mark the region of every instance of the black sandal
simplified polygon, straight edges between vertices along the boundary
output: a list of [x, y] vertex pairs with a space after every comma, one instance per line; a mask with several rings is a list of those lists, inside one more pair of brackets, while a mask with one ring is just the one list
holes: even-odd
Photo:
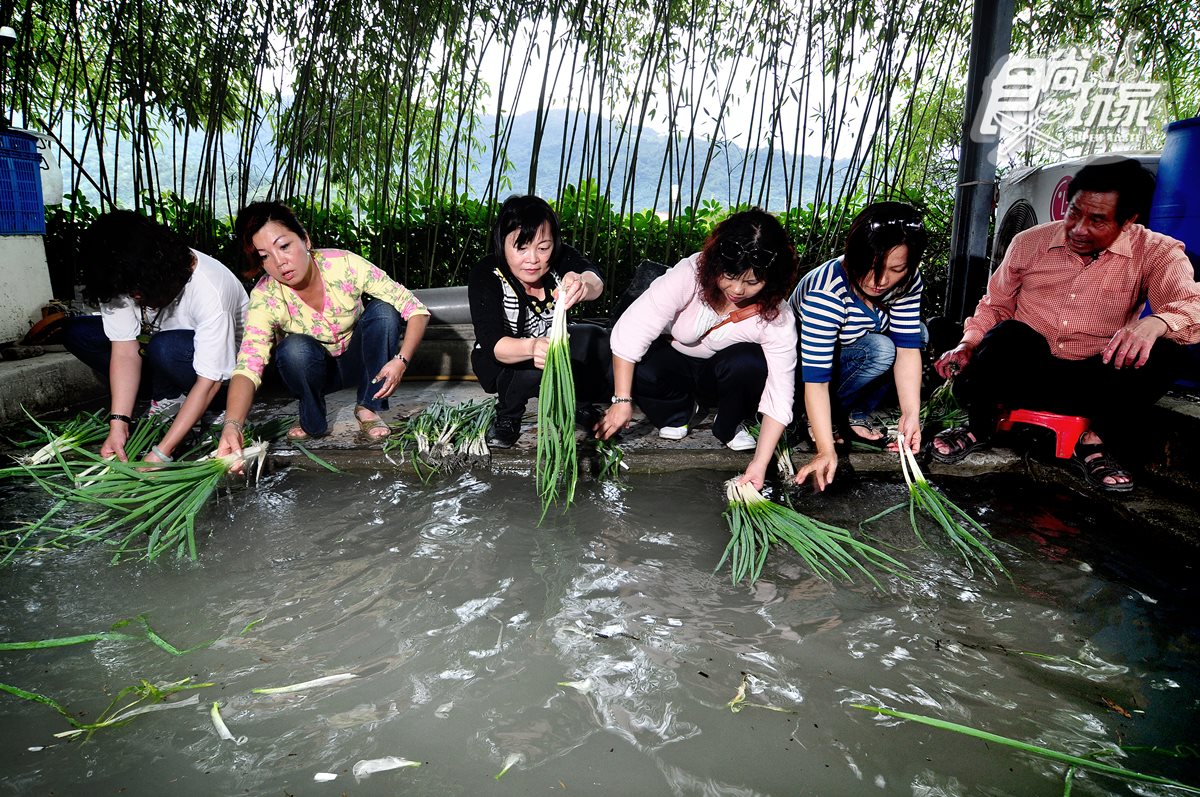
[[[1131, 491], [1134, 487], [1132, 474], [1103, 452], [1103, 443], [1091, 444], [1077, 443], [1071, 461], [1080, 471], [1086, 482], [1091, 486], [1106, 492], [1122, 493]], [[1127, 478], [1126, 482], [1109, 483], [1104, 481], [1105, 478], [1123, 476]]]
[[970, 436], [972, 432], [965, 426], [960, 426], [940, 432], [934, 437], [934, 441], [940, 440], [948, 445], [950, 450], [944, 453], [939, 451], [934, 445], [930, 443], [930, 454], [935, 461], [942, 464], [956, 464], [973, 452], [986, 447], [988, 443], [977, 438], [973, 441]]

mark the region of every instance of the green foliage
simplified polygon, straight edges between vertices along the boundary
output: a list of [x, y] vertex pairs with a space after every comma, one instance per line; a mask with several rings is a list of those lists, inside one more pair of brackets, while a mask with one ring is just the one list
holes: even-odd
[[[459, 196], [422, 200], [411, 196], [397, 205], [397, 215], [387, 216], [376, 206], [369, 207], [359, 220], [347, 207], [295, 197], [288, 201], [318, 247], [343, 248], [360, 254], [412, 289], [464, 285], [471, 267], [490, 251], [490, 230], [500, 203], [481, 201]], [[705, 239], [719, 221], [743, 207], [726, 207], [710, 199], [669, 219], [649, 210], [623, 214], [601, 196], [594, 182], [567, 189], [555, 208], [559, 216], [563, 239], [593, 260], [603, 274], [607, 288], [598, 303], [588, 306], [589, 313], [606, 314], [628, 284], [638, 264], [646, 259], [670, 265], [701, 249]], [[860, 195], [841, 206], [793, 208], [780, 217], [797, 250], [801, 274], [841, 252], [850, 222], [865, 202]], [[242, 268], [241, 254], [232, 237], [232, 219], [217, 216], [208, 208], [167, 193], [157, 201], [158, 219], [185, 237], [194, 248], [211, 254], [239, 273]], [[879, 197], [909, 201], [924, 212], [931, 243], [922, 267], [926, 285], [926, 315], [937, 315], [945, 285], [948, 258], [952, 197], [941, 193], [926, 197], [910, 190]], [[77, 239], [98, 211], [77, 193], [68, 205], [47, 208], [47, 254], [52, 274], [62, 271], [77, 274]]]

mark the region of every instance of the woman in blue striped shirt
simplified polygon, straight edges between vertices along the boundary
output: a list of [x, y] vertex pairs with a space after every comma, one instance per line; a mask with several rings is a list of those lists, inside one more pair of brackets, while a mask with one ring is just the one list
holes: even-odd
[[920, 445], [920, 399], [922, 334], [920, 324], [921, 280], [918, 267], [928, 239], [918, 210], [902, 202], [876, 202], [863, 209], [851, 223], [844, 254], [821, 265], [804, 276], [788, 301], [800, 325], [800, 354], [805, 408], [816, 452], [812, 460], [798, 470], [795, 481], [801, 484], [812, 474], [815, 488], [822, 491], [832, 480], [837, 468], [834, 425], [835, 417], [846, 437], [882, 449], [888, 445], [886, 432], [872, 427], [870, 416], [888, 392], [888, 374], [893, 373], [901, 411], [896, 438], [915, 451]]

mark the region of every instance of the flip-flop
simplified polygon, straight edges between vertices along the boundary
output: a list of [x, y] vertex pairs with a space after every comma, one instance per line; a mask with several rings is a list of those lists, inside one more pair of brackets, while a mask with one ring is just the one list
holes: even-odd
[[955, 464], [961, 461], [974, 451], [987, 447], [988, 443], [979, 439], [971, 440], [969, 436], [970, 430], [964, 426], [942, 431], [935, 436], [934, 441], [941, 440], [950, 446], [950, 452], [941, 452], [931, 443], [929, 448], [931, 457], [937, 462], [944, 464]]
[[847, 429], [846, 440], [853, 446], [857, 445], [875, 451], [881, 451], [887, 448], [890, 439], [886, 432], [877, 438], [869, 438], [855, 431], [855, 426], [858, 425], [870, 428], [868, 424], [850, 424]]

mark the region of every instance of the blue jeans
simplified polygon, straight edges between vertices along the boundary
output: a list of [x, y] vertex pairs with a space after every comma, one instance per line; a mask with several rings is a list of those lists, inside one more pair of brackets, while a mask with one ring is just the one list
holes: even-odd
[[[194, 332], [190, 330], [168, 330], [155, 333], [144, 347], [139, 397], [155, 400], [172, 398], [189, 393], [198, 378], [193, 368], [194, 352]], [[102, 319], [98, 316], [79, 316], [68, 319], [64, 331], [64, 345], [67, 350], [91, 368], [104, 383], [108, 384], [111, 355], [111, 344], [104, 333]]]
[[320, 436], [328, 433], [325, 394], [357, 384], [357, 405], [377, 412], [388, 408], [388, 400], [372, 398], [380, 387], [370, 381], [399, 350], [402, 320], [398, 311], [385, 301], [375, 300], [368, 303], [353, 330], [350, 344], [341, 356], [333, 357], [316, 339], [304, 334], [290, 334], [277, 345], [274, 356], [281, 377], [289, 392], [299, 400], [300, 426], [310, 436]]
[[833, 380], [836, 385], [836, 398], [842, 409], [849, 417], [851, 424], [865, 423], [886, 397], [894, 382], [890, 377], [896, 359], [896, 346], [888, 336], [878, 333], [868, 333], [849, 345], [840, 345]]

